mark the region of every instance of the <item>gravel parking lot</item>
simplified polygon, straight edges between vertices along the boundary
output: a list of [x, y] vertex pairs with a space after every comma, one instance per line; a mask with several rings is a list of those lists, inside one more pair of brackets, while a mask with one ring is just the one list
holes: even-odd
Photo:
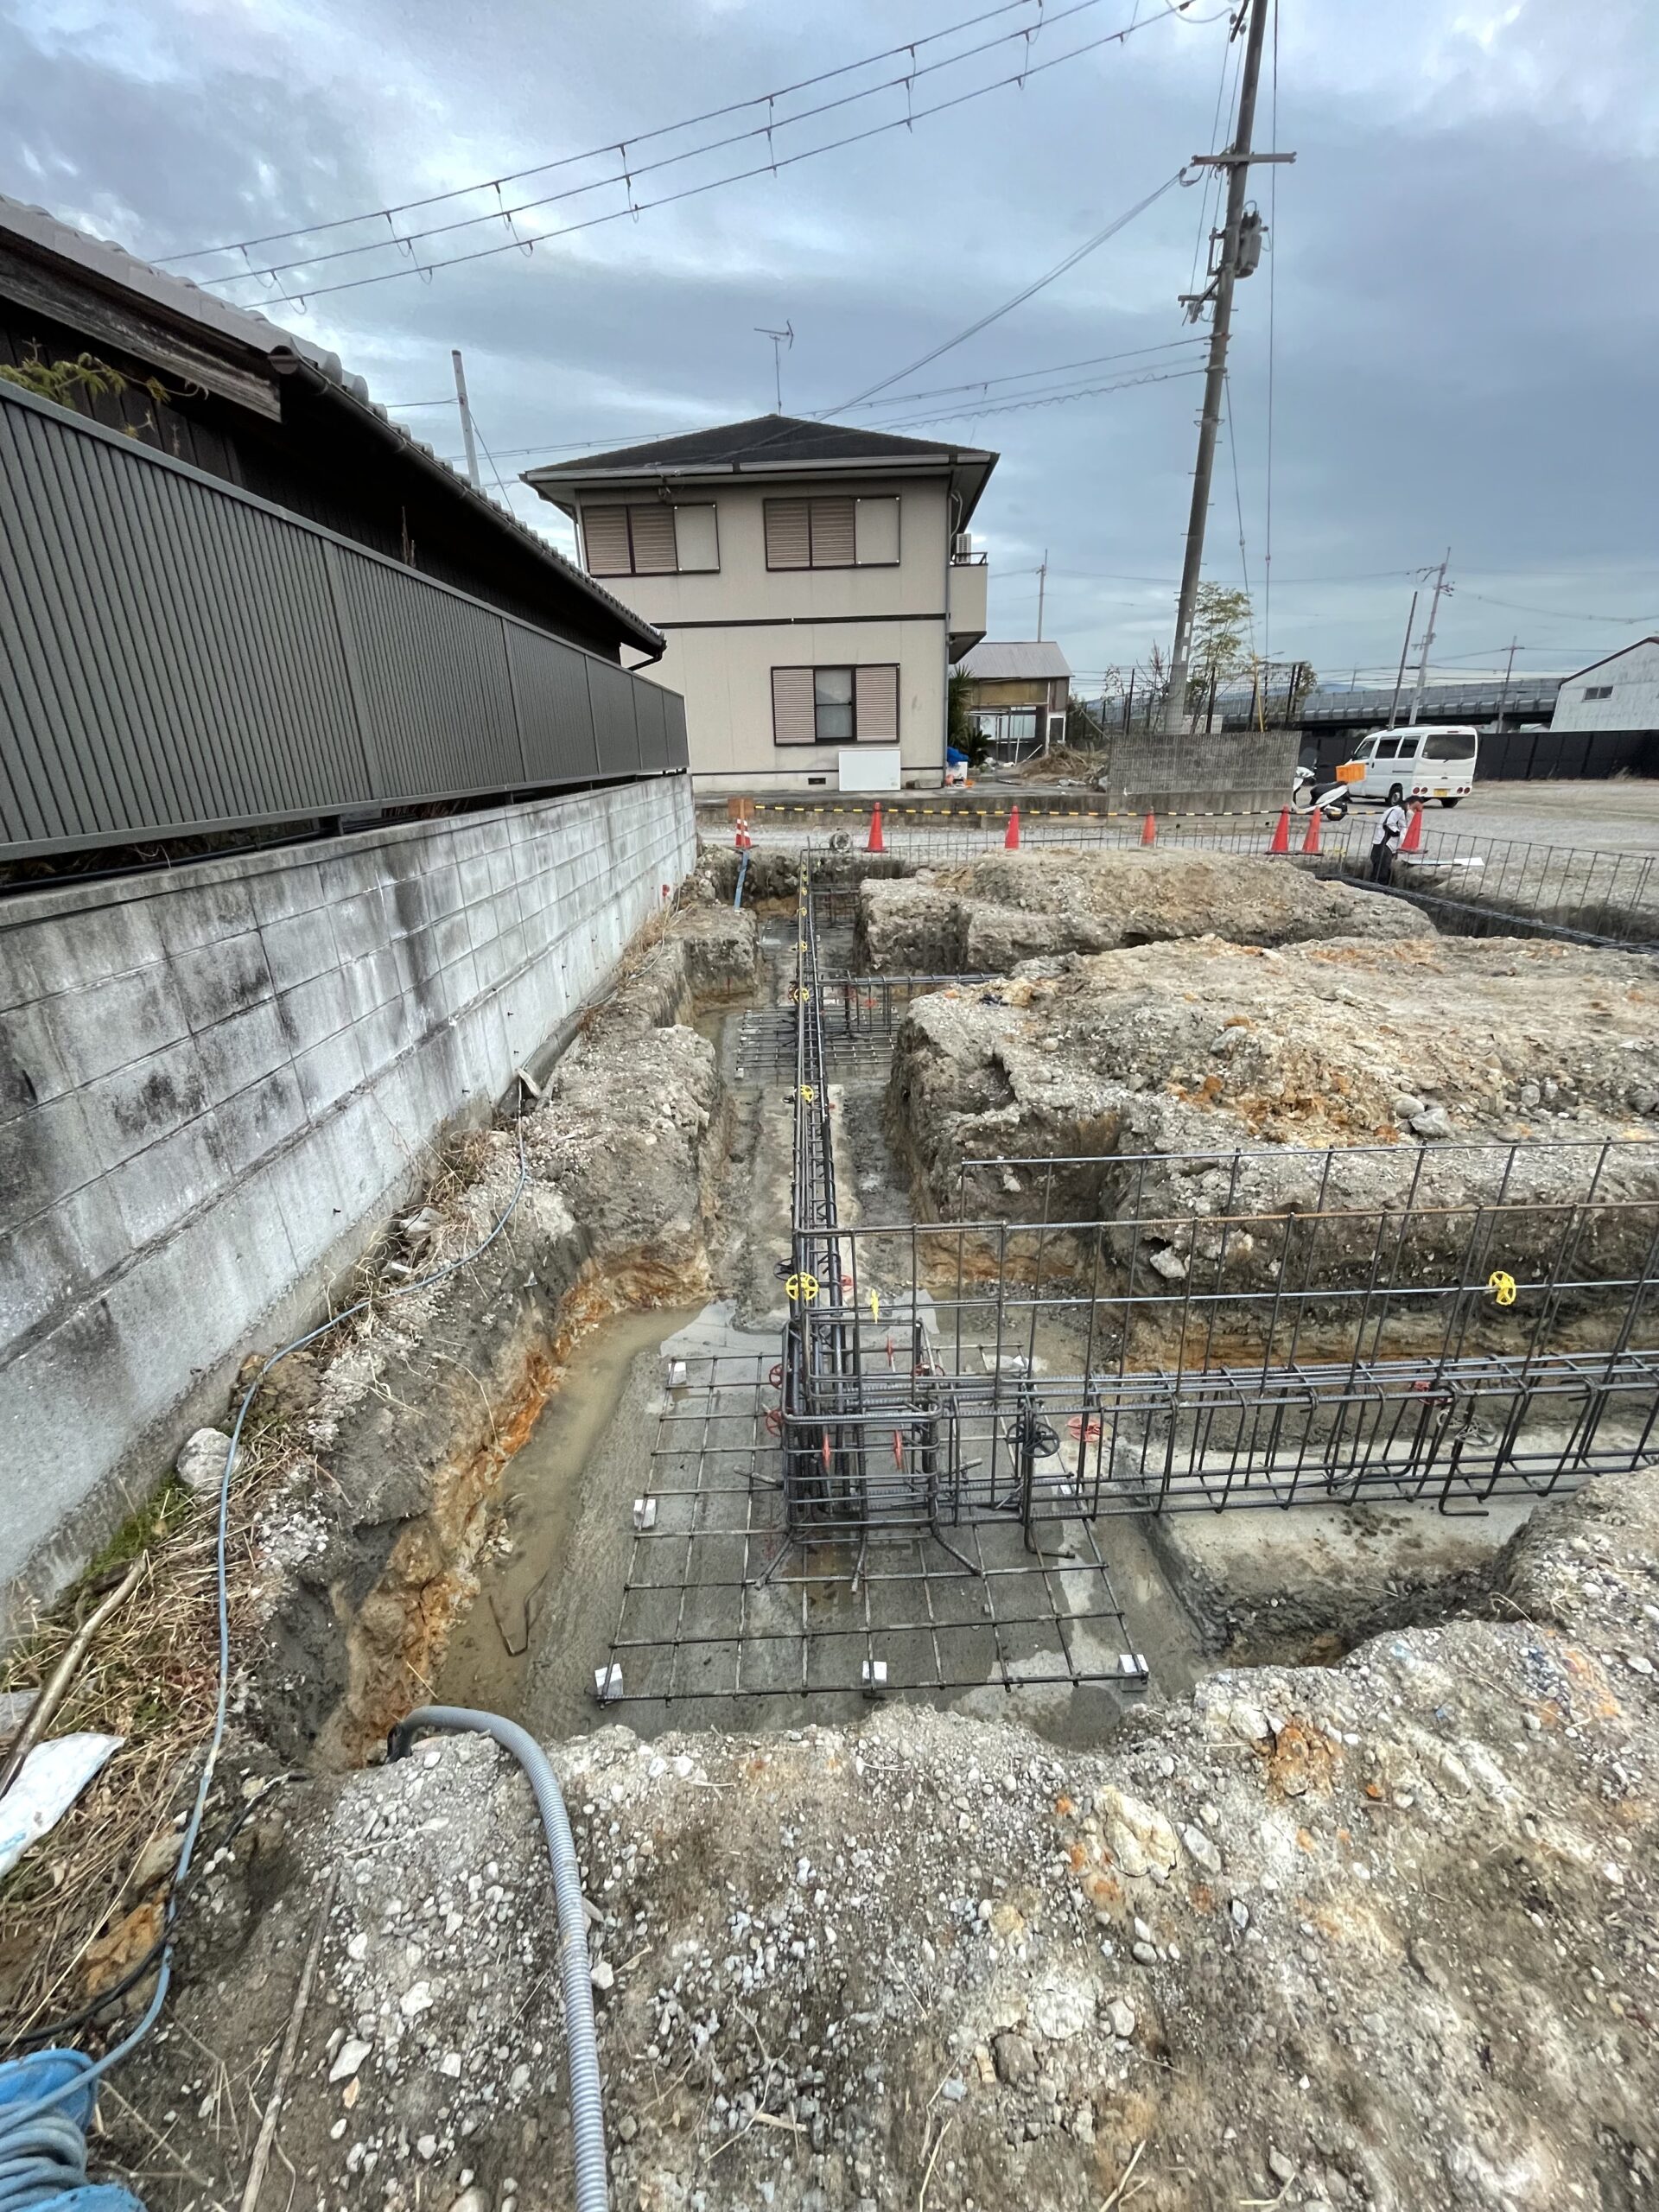
[[1551, 781], [1480, 784], [1454, 810], [1432, 807], [1426, 817], [1426, 827], [1491, 836], [1640, 854], [1659, 850], [1659, 779], [1604, 779], [1594, 781]]

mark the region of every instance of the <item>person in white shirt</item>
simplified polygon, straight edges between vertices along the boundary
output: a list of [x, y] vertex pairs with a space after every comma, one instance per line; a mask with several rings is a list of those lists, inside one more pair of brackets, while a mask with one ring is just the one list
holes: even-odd
[[1391, 882], [1394, 859], [1400, 848], [1407, 826], [1408, 817], [1404, 805], [1396, 801], [1387, 806], [1376, 825], [1370, 850], [1370, 874], [1371, 881], [1385, 887]]

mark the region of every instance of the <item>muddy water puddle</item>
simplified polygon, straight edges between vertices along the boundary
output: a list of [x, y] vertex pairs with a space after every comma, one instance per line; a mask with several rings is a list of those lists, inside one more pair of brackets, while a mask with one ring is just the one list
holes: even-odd
[[507, 1471], [499, 1526], [479, 1562], [480, 1596], [454, 1630], [435, 1689], [441, 1700], [523, 1717], [532, 1655], [549, 1618], [567, 1615], [575, 1549], [585, 1519], [597, 1530], [604, 1519], [590, 1511], [594, 1479], [601, 1471], [635, 1484], [620, 1514], [613, 1556], [588, 1557], [585, 1564], [620, 1593], [631, 1528], [626, 1503], [645, 1484], [664, 1342], [696, 1318], [696, 1307], [624, 1313], [601, 1323], [575, 1348], [565, 1376]]

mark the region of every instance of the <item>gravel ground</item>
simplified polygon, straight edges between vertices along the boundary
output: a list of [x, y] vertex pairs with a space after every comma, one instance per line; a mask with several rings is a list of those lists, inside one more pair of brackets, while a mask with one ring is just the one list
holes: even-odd
[[[1103, 1751], [1060, 1751], [1014, 1727], [895, 1707], [855, 1728], [638, 1740], [620, 1728], [556, 1749], [589, 1900], [615, 2204], [629, 2212], [1099, 2211], [1193, 2212], [1244, 2205], [1408, 2212], [1613, 2212], [1649, 2202], [1659, 2175], [1659, 1914], [1653, 1788], [1659, 1737], [1659, 1474], [1611, 1480], [1540, 1513], [1497, 1562], [1487, 1618], [1388, 1634], [1332, 1668], [1222, 1672], [1181, 1704], [1150, 1707]], [[216, 1859], [187, 1915], [184, 1981], [168, 2024], [108, 2106], [114, 2139], [157, 2208], [233, 2201], [311, 1934], [324, 1913], [321, 1968], [302, 2029], [270, 2186], [301, 2206], [549, 2212], [570, 2202], [552, 1897], [527, 1789], [507, 1759], [481, 1741], [445, 1739], [397, 1766], [287, 1791], [258, 1834]]]

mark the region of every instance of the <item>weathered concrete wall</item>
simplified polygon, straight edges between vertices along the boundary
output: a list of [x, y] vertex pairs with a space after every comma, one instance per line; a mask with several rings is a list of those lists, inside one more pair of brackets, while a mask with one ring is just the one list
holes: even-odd
[[25, 895], [0, 906], [0, 1629], [63, 1581], [155, 1482], [190, 1427], [219, 1414], [237, 1363], [319, 1311], [327, 1285], [431, 1166], [431, 1143], [448, 1123], [482, 1115], [609, 974], [627, 942], [696, 857], [689, 780], [674, 779], [205, 863], [178, 873]]
[[1249, 810], [1283, 805], [1288, 798], [1300, 742], [1295, 731], [1217, 732], [1177, 735], [1138, 732], [1118, 734], [1112, 740], [1105, 785], [1110, 804], [1139, 808], [1150, 805], [1161, 812]]

